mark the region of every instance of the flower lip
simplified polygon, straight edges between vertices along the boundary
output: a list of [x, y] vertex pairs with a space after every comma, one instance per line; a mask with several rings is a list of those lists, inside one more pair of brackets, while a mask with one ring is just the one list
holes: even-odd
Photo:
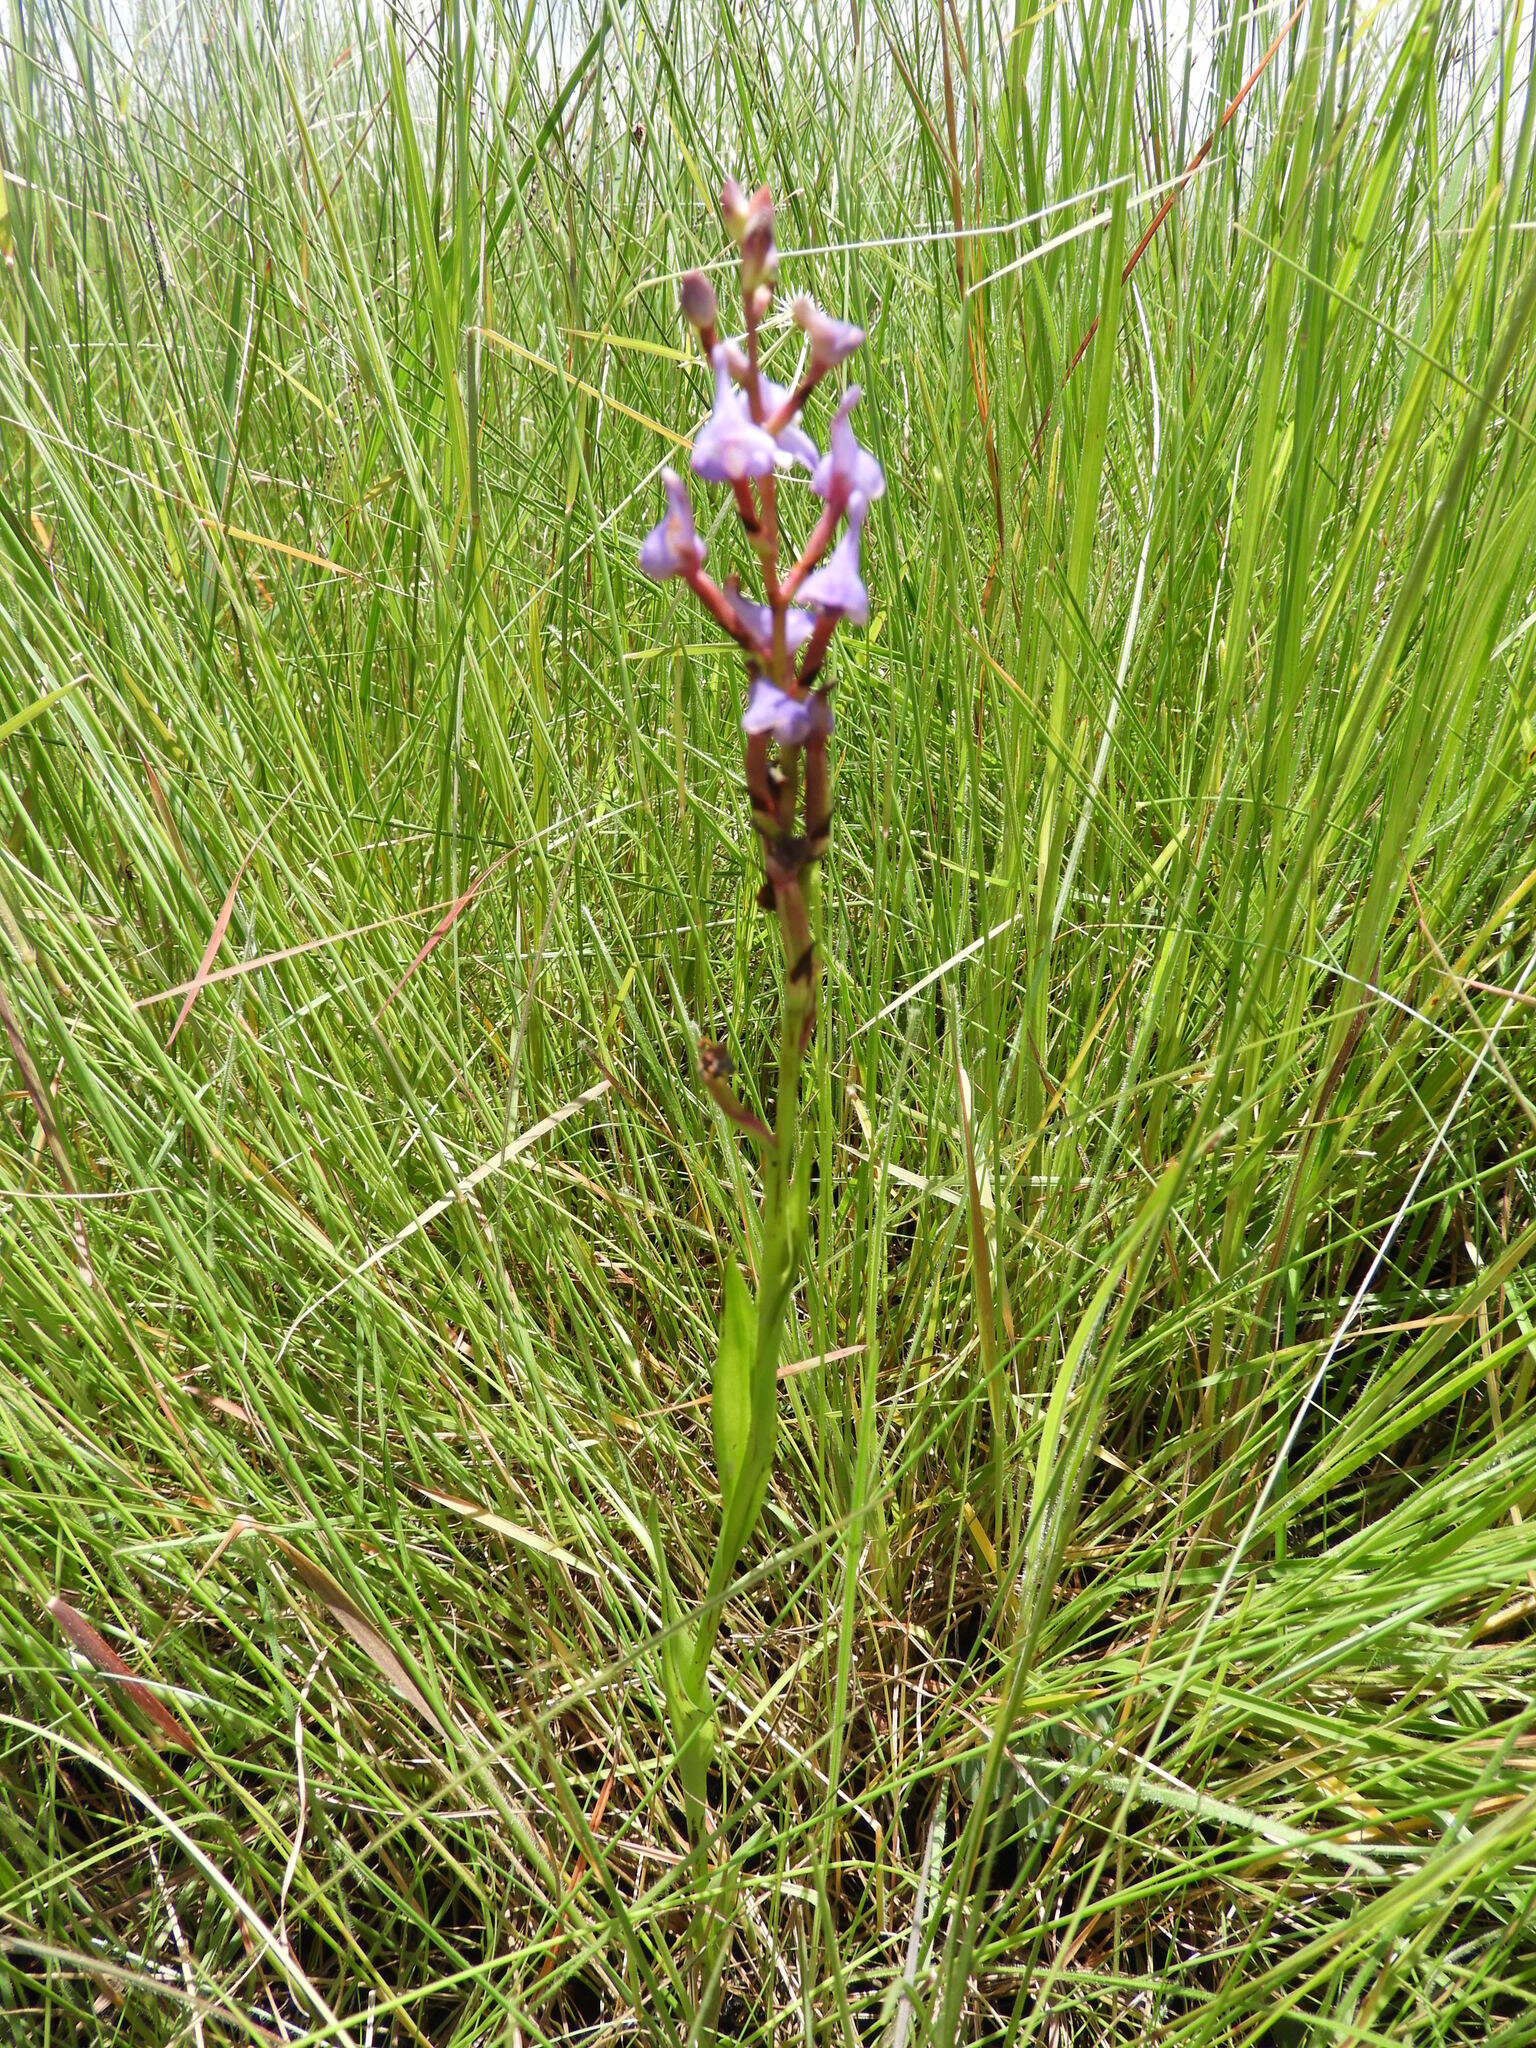
[[860, 534], [869, 507], [862, 493], [854, 491], [847, 503], [847, 526], [828, 560], [801, 585], [797, 596], [803, 605], [834, 615], [858, 626], [868, 623], [868, 597], [860, 572]]
[[684, 483], [669, 466], [660, 472], [668, 507], [661, 520], [645, 536], [639, 549], [639, 565], [645, 574], [657, 580], [697, 573], [704, 559], [705, 545], [695, 530], [689, 498]]
[[692, 470], [708, 482], [735, 483], [769, 474], [775, 466], [776, 444], [772, 436], [752, 420], [740, 395], [732, 387], [728, 353], [723, 345], [711, 352], [716, 384], [713, 410], [695, 434], [691, 459]]
[[794, 302], [792, 310], [795, 321], [808, 336], [812, 367], [820, 373], [842, 363], [862, 345], [866, 337], [863, 329], [828, 315], [807, 296], [802, 294]]
[[[727, 584], [726, 597], [736, 617], [764, 650], [772, 650], [772, 612], [770, 607], [745, 598], [733, 584]], [[786, 645], [790, 656], [795, 655], [810, 637], [814, 629], [814, 621], [809, 613], [792, 605], [786, 612]]]
[[749, 735], [765, 735], [775, 740], [781, 748], [802, 746], [812, 739], [825, 739], [833, 728], [831, 704], [823, 694], [815, 693], [803, 698], [792, 696], [764, 676], [755, 674], [751, 683], [747, 705], [741, 720], [742, 730]]
[[790, 464], [800, 463], [809, 471], [814, 472], [823, 458], [813, 439], [799, 424], [800, 418], [798, 412], [775, 436], [780, 451]]
[[848, 388], [834, 415], [829, 436], [829, 453], [818, 462], [811, 475], [811, 489], [829, 503], [838, 495], [860, 494], [868, 504], [883, 495], [886, 487], [883, 469], [878, 460], [858, 443], [851, 424], [850, 414], [862, 396], [860, 386], [854, 385]]

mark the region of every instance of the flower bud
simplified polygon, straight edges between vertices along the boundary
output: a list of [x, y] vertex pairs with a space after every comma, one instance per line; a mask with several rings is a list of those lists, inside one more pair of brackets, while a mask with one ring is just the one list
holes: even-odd
[[774, 210], [771, 196], [766, 185], [754, 194], [741, 240], [743, 292], [750, 293], [766, 283], [771, 284], [778, 276], [778, 253], [774, 238]]
[[721, 193], [720, 206], [722, 217], [727, 231], [739, 246], [748, 223], [749, 211], [747, 198], [738, 182], [731, 176], [724, 181]]
[[701, 331], [716, 327], [718, 308], [715, 291], [708, 278], [701, 271], [694, 269], [685, 274], [680, 285], [680, 302], [683, 315], [692, 326]]

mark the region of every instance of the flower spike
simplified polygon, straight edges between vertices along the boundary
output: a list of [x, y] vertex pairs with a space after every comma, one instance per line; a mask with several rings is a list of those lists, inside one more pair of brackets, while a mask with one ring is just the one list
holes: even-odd
[[[682, 479], [665, 469], [666, 513], [640, 546], [640, 567], [656, 578], [683, 576], [700, 604], [745, 658], [748, 687], [740, 718], [745, 789], [762, 867], [756, 901], [772, 921], [782, 962], [778, 1087], [772, 1131], [735, 1093], [730, 1054], [710, 1038], [698, 1041], [698, 1077], [734, 1129], [764, 1148], [757, 1287], [732, 1259], [726, 1267], [713, 1400], [722, 1519], [708, 1578], [712, 1598], [687, 1620], [687, 1638], [663, 1658], [663, 1692], [691, 1833], [703, 1845], [712, 1826], [709, 1766], [718, 1738], [708, 1672], [731, 1579], [758, 1523], [771, 1474], [776, 1417], [759, 1402], [773, 1403], [773, 1379], [812, 1225], [810, 1195], [819, 1120], [802, 1118], [802, 1073], [815, 1030], [822, 986], [819, 870], [830, 849], [833, 823], [832, 679], [824, 670], [840, 625], [866, 622], [870, 605], [861, 572], [861, 538], [869, 506], [886, 488], [880, 465], [856, 440], [849, 417], [859, 394], [851, 390], [837, 409], [825, 458], [801, 422], [806, 397], [864, 338], [860, 330], [799, 299], [794, 317], [807, 336], [805, 360], [793, 384], [782, 385], [763, 374], [763, 323], [773, 305], [779, 267], [772, 197], [766, 186], [749, 195], [728, 178], [721, 193], [720, 214], [739, 255], [740, 342], [721, 336], [719, 298], [702, 270], [680, 280], [681, 309], [708, 355], [714, 379], [713, 406], [692, 440], [691, 470], [705, 481], [729, 486], [742, 533], [760, 573], [760, 595], [743, 593], [734, 574], [718, 582], [703, 569], [704, 551]], [[809, 506], [776, 472], [802, 464], [821, 503]], [[664, 1573], [659, 1532], [652, 1521], [657, 1570]]]

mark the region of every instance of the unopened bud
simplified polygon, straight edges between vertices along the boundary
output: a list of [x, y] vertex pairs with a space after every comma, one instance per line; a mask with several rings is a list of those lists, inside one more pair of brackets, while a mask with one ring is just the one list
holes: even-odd
[[744, 291], [751, 291], [760, 285], [776, 280], [778, 273], [778, 253], [774, 237], [774, 213], [772, 201], [765, 186], [754, 198], [742, 240], [742, 278]]
[[700, 270], [691, 270], [682, 278], [680, 288], [680, 302], [683, 315], [693, 327], [701, 331], [714, 328], [717, 321], [718, 309], [715, 291], [708, 278]]
[[748, 223], [749, 209], [747, 198], [738, 182], [731, 176], [724, 181], [721, 193], [720, 205], [723, 221], [733, 240], [740, 244]]

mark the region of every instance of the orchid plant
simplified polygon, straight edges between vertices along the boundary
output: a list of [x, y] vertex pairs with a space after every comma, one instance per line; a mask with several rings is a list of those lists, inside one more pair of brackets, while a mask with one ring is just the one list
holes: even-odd
[[[825, 454], [802, 425], [805, 405], [818, 386], [862, 345], [864, 333], [799, 296], [789, 310], [803, 337], [799, 369], [789, 385], [773, 382], [761, 365], [763, 339], [779, 280], [773, 202], [766, 186], [749, 197], [730, 179], [722, 190], [721, 213], [738, 249], [743, 332], [739, 342], [721, 335], [716, 292], [701, 271], [682, 279], [681, 304], [714, 374], [714, 406], [693, 437], [690, 469], [704, 482], [727, 488], [761, 573], [762, 601], [744, 595], [734, 576], [719, 584], [709, 576], [686, 485], [670, 468], [660, 472], [667, 508], [640, 548], [640, 568], [655, 579], [680, 578], [740, 649], [747, 669], [743, 730], [746, 786], [765, 871], [758, 903], [777, 921], [784, 975], [776, 1114], [771, 1130], [738, 1101], [727, 1049], [706, 1039], [699, 1047], [701, 1077], [718, 1108], [760, 1153], [762, 1191], [756, 1293], [734, 1259], [727, 1266], [712, 1394], [713, 1431], [722, 1502], [720, 1528], [703, 1604], [687, 1622], [677, 1613], [655, 1524], [652, 1540], [665, 1607], [664, 1684], [684, 1788], [694, 1824], [702, 1822], [715, 1727], [707, 1674], [729, 1585], [766, 1500], [777, 1428], [777, 1374], [784, 1324], [805, 1249], [813, 1143], [799, 1128], [799, 1074], [814, 1030], [819, 986], [819, 864], [828, 847], [831, 818], [828, 748], [834, 725], [827, 657], [838, 624], [865, 625], [869, 607], [859, 558], [868, 506], [886, 489], [881, 465], [857, 441], [851, 419], [860, 390], [848, 387], [832, 418]], [[787, 549], [779, 492], [798, 469], [819, 506], [802, 548]]]

